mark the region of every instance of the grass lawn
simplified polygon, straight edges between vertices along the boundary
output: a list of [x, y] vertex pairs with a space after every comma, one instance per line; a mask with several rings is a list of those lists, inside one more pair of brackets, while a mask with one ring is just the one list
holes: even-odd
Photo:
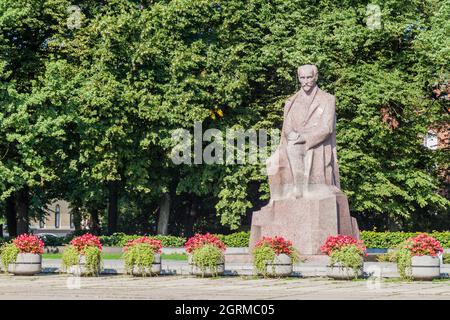
[[[165, 260], [177, 260], [182, 261], [187, 260], [187, 255], [185, 254], [173, 253], [171, 254], [163, 254], [162, 253], [161, 258]], [[106, 260], [111, 259], [121, 259], [123, 254], [119, 253], [102, 253], [102, 258]], [[41, 255], [43, 259], [61, 259], [62, 257], [62, 253], [45, 253]]]

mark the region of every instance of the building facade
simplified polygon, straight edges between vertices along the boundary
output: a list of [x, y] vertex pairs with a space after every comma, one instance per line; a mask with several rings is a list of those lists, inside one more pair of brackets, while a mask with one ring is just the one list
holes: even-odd
[[39, 221], [32, 221], [30, 225], [30, 231], [34, 234], [51, 234], [57, 236], [64, 236], [74, 231], [75, 229], [73, 220], [73, 216], [70, 210], [69, 206], [69, 202], [62, 200], [56, 200], [49, 205], [46, 211], [46, 215], [43, 220]]

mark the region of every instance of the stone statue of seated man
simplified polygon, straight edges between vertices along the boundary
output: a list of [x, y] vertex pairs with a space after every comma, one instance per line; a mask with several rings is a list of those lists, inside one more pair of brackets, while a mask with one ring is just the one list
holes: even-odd
[[277, 150], [267, 161], [267, 170], [271, 196], [269, 204], [258, 211], [253, 212], [250, 241], [250, 249], [263, 237], [282, 236], [292, 241], [293, 245], [304, 255], [321, 255], [320, 247], [329, 235], [343, 234], [359, 238], [359, 232], [356, 219], [351, 217], [347, 198], [340, 188], [340, 184], [336, 150], [336, 121], [335, 108], [336, 100], [334, 96], [321, 90], [317, 85], [318, 73], [317, 67], [313, 65], [304, 65], [298, 68], [298, 77], [302, 88], [287, 100], [284, 109], [284, 118], [280, 144]]
[[287, 100], [284, 109], [284, 118], [281, 136], [281, 142], [279, 148], [267, 161], [267, 166], [271, 195], [271, 200], [282, 199], [292, 197], [296, 198], [326, 192], [333, 192], [333, 186], [340, 188], [336, 149], [336, 134], [335, 97], [317, 87], [318, 71], [316, 65], [304, 65], [298, 68], [298, 77], [302, 88]]

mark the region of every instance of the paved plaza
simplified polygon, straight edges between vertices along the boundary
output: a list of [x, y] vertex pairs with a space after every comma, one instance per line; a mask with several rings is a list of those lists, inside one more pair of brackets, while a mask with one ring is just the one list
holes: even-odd
[[247, 277], [196, 278], [189, 276], [165, 276], [141, 278], [122, 275], [106, 276], [101, 276], [97, 278], [80, 277], [74, 277], [63, 274], [45, 274], [29, 277], [12, 276], [1, 274], [0, 279], [0, 299], [22, 299], [71, 300], [86, 299], [90, 300], [105, 299], [162, 299], [166, 300], [177, 299], [228, 299], [237, 300], [262, 299], [266, 300], [319, 299], [387, 299], [391, 300], [416, 299], [450, 300], [450, 280], [443, 280], [428, 282], [403, 282], [384, 279], [378, 282], [371, 280], [343, 281], [336, 281], [323, 278], [301, 278], [267, 279]]

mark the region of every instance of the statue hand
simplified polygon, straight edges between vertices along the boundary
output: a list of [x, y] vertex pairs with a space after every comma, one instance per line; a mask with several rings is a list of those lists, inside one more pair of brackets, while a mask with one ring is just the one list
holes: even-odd
[[304, 144], [306, 141], [303, 135], [297, 133], [297, 137], [295, 138], [291, 136], [288, 139], [288, 144], [294, 145], [295, 144]]

